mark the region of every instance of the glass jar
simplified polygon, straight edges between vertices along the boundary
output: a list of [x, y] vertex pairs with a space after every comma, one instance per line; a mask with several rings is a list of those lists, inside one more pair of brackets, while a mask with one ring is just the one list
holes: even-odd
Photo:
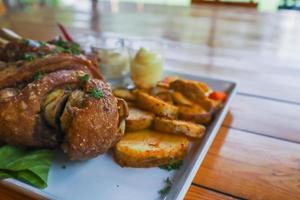
[[130, 68], [130, 57], [128, 49], [126, 45], [125, 44], [125, 40], [121, 38], [111, 37], [104, 37], [96, 40], [95, 44], [92, 45], [93, 51], [94, 52], [98, 52], [98, 55], [100, 60], [99, 65], [101, 72], [107, 80], [115, 80], [122, 79], [127, 75], [129, 74]]
[[155, 86], [158, 81], [161, 80], [163, 71], [163, 60], [164, 62], [163, 47], [164, 47], [162, 43], [156, 40], [152, 40], [140, 40], [132, 41], [131, 56], [132, 57], [131, 64], [131, 78], [135, 85], [143, 88], [147, 88]]

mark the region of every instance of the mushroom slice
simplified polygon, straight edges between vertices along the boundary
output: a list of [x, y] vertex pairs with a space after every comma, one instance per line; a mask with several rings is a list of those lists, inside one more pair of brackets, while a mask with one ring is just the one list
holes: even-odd
[[75, 111], [76, 108], [80, 108], [84, 98], [84, 92], [80, 90], [75, 90], [70, 94], [68, 99], [65, 105], [64, 109], [61, 114], [60, 119], [60, 125], [63, 131], [66, 131], [69, 126], [70, 122], [72, 119], [72, 115]]
[[49, 125], [53, 127], [58, 128], [60, 127], [60, 116], [62, 113], [67, 100], [69, 94], [68, 93], [66, 90], [60, 88], [58, 89], [57, 89], [52, 92], [47, 96], [43, 106], [43, 116]]

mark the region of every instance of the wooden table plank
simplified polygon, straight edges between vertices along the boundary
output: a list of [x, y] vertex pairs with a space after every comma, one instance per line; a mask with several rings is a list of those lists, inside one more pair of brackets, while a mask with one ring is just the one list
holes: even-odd
[[37, 194], [27, 191], [24, 189], [18, 186], [10, 184], [0, 182], [0, 199], [3, 200], [40, 200], [45, 199], [45, 198]]
[[266, 137], [226, 128], [222, 128], [208, 153], [193, 182], [198, 184], [234, 195], [248, 199], [268, 199], [272, 200], [293, 199], [298, 199], [300, 195], [300, 145], [276, 139]]
[[205, 189], [201, 187], [196, 187], [198, 186], [191, 185], [184, 200], [232, 200], [237, 199], [226, 195], [209, 190]]
[[241, 95], [237, 95], [234, 99], [229, 112], [225, 119], [223, 125], [237, 129], [269, 136], [291, 141], [296, 142], [300, 144], [300, 128], [299, 124], [300, 112], [300, 106], [276, 101], [272, 101], [267, 99], [257, 98]]

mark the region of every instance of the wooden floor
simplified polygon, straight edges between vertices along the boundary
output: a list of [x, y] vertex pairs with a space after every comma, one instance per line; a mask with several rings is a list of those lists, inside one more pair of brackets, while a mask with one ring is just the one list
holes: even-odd
[[[5, 12], [0, 19], [0, 25], [8, 27], [27, 37], [38, 39], [49, 39], [58, 33], [56, 26], [57, 21], [64, 23], [73, 33], [104, 32], [125, 36], [152, 37], [165, 39], [166, 45], [166, 68], [188, 73], [233, 80], [239, 84], [238, 93], [223, 124], [223, 125], [198, 172], [185, 198], [186, 200], [207, 199], [264, 199], [268, 200], [300, 199], [300, 36], [300, 12], [284, 11], [275, 14], [259, 13], [254, 9], [196, 6], [189, 8], [125, 3], [121, 4], [100, 3], [93, 10], [91, 5], [72, 7], [42, 8], [35, 6], [21, 11]], [[26, 198], [20, 194], [14, 194], [0, 187], [0, 197], [8, 199], [21, 199]]]

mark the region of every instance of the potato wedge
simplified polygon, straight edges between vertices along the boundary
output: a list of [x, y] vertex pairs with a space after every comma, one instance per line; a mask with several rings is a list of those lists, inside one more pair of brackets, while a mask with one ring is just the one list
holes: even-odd
[[200, 84], [200, 82], [189, 80], [178, 79], [170, 83], [170, 88], [181, 93], [189, 99], [195, 102], [199, 102], [198, 101], [206, 98], [206, 90], [202, 84]]
[[155, 97], [160, 99], [168, 103], [173, 104], [173, 101], [170, 90], [169, 90], [165, 88], [159, 87], [156, 87], [152, 88], [152, 89], [150, 94]]
[[165, 133], [161, 133], [149, 130], [142, 130], [144, 131], [133, 132], [127, 133], [117, 144], [115, 148], [115, 160], [123, 167], [154, 167], [167, 164], [171, 162], [179, 161], [183, 159], [188, 149], [189, 144], [189, 140], [185, 136], [175, 135]]
[[135, 100], [135, 96], [130, 90], [121, 88], [116, 88], [118, 89], [114, 89], [113, 92], [114, 96], [119, 97], [117, 98], [121, 98], [127, 101], [133, 101]]
[[221, 101], [217, 101], [206, 97], [206, 98], [203, 99], [198, 101], [197, 104], [201, 106], [203, 108], [208, 112], [213, 112], [213, 113], [220, 109], [222, 107], [222, 103]]
[[201, 124], [208, 124], [212, 119], [212, 112], [207, 112], [206, 110], [199, 106], [189, 107], [185, 106], [181, 106], [180, 105], [179, 110], [178, 118], [182, 120], [190, 121]]
[[162, 118], [156, 117], [154, 120], [153, 125], [153, 129], [159, 131], [176, 134], [180, 134], [195, 138], [202, 138], [202, 137], [204, 134], [206, 129], [203, 125], [197, 124], [191, 122], [179, 120], [173, 120]]
[[159, 87], [165, 88], [169, 88], [169, 84], [174, 81], [180, 78], [176, 76], [169, 76], [167, 77], [166, 77], [162, 80], [157, 82], [156, 86]]
[[194, 105], [193, 104], [193, 102], [191, 101], [182, 94], [183, 93], [177, 92], [176, 91], [172, 93], [172, 98], [175, 103], [179, 105], [190, 106]]
[[154, 113], [154, 114], [168, 118], [173, 119], [177, 117], [178, 109], [177, 107], [161, 100], [146, 93], [139, 91], [136, 94], [136, 102], [138, 107]]
[[145, 129], [151, 126], [153, 120], [155, 116], [154, 114], [146, 111], [141, 110], [137, 108], [131, 107], [129, 107], [129, 115], [126, 120], [126, 131], [136, 131], [140, 130]]

